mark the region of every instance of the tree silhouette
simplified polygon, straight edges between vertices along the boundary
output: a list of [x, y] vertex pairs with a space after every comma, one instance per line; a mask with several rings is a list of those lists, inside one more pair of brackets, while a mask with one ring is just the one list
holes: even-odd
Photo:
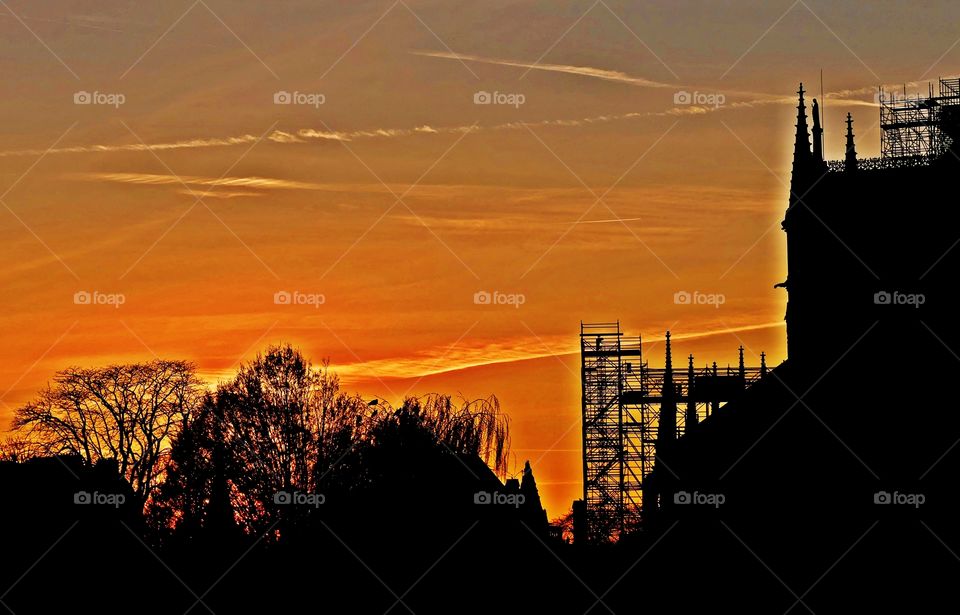
[[568, 510], [550, 523], [554, 527], [558, 528], [561, 540], [568, 544], [572, 544], [574, 541], [574, 515], [572, 510]]
[[163, 463], [171, 445], [171, 440], [196, 407], [202, 389], [192, 367], [188, 362], [156, 360], [152, 362], [96, 368], [69, 368], [56, 373], [52, 383], [31, 402], [16, 410], [12, 427], [18, 436], [34, 443], [45, 455], [65, 454], [78, 455], [91, 467], [101, 460], [114, 460], [120, 473], [130, 484], [141, 505], [145, 502], [163, 469]]
[[326, 471], [361, 439], [367, 405], [357, 396], [341, 393], [338, 378], [330, 372], [327, 361], [320, 370], [289, 344], [269, 347], [252, 361], [241, 365], [235, 378], [205, 397], [199, 410], [175, 441], [165, 482], [150, 508], [152, 526], [187, 540], [196, 535], [229, 533], [237, 525], [245, 532], [258, 535], [282, 519], [292, 524], [303, 510], [293, 507], [277, 507], [274, 498], [278, 492], [318, 493], [318, 481], [326, 477]]
[[42, 456], [46, 454], [46, 448], [34, 440], [22, 434], [14, 434], [5, 438], [0, 444], [0, 461], [22, 462], [34, 458]]
[[305, 521], [313, 513], [308, 507], [278, 506], [275, 497], [278, 492], [345, 495], [362, 491], [369, 496], [429, 472], [432, 463], [452, 454], [478, 456], [502, 474], [507, 468], [509, 444], [509, 424], [495, 397], [458, 403], [444, 394], [407, 398], [396, 411], [385, 401], [370, 403], [341, 391], [338, 377], [330, 371], [327, 361], [318, 369], [295, 348], [287, 345], [270, 347], [240, 368], [235, 378], [204, 398], [175, 440], [165, 479], [149, 506], [150, 524], [164, 536], [190, 541], [200, 537], [225, 536], [238, 528], [253, 536], [275, 527], [282, 531]]
[[227, 466], [231, 458], [224, 452], [222, 407], [218, 407], [218, 396], [208, 393], [204, 397], [199, 409], [184, 426], [174, 441], [163, 481], [148, 504], [148, 524], [158, 535], [157, 540], [162, 543], [175, 536], [180, 543], [196, 542], [206, 537], [214, 540], [228, 537], [236, 527], [229, 499], [228, 477], [233, 471]]
[[[390, 417], [385, 417], [377, 432], [380, 443], [390, 435], [415, 441], [414, 431], [418, 431], [434, 445], [453, 453], [479, 456], [499, 474], [504, 475], [508, 466], [509, 444], [509, 420], [501, 410], [499, 402], [495, 396], [474, 401], [462, 400], [458, 406], [450, 395], [431, 394], [418, 398], [405, 399], [403, 406]], [[394, 425], [400, 429], [391, 430]]]
[[[289, 345], [271, 347], [252, 361], [241, 366], [234, 380], [217, 390], [217, 404], [222, 408], [223, 438], [230, 457], [229, 466], [238, 470], [230, 473], [232, 504], [242, 523], [250, 530], [258, 533], [279, 520], [280, 509], [273, 504], [278, 491], [316, 493], [314, 469], [322, 456], [324, 440], [328, 437], [335, 439], [342, 426], [341, 410], [353, 407], [337, 391], [337, 381], [324, 371], [318, 371], [300, 352]], [[283, 509], [292, 515], [296, 509]]]

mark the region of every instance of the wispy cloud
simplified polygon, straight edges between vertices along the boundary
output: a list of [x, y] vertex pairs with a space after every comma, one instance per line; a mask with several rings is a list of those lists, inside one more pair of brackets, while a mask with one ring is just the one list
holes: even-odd
[[[232, 191], [228, 192], [220, 191], [212, 191], [204, 194], [204, 198], [210, 198], [227, 200], [237, 198], [254, 198], [263, 196], [263, 193], [244, 191]], [[180, 190], [176, 193], [196, 198], [197, 194], [188, 190]]]
[[[366, 138], [386, 138], [410, 136], [420, 134], [435, 134], [441, 131], [432, 127], [425, 125], [412, 128], [391, 129], [383, 128], [345, 132], [332, 132], [313, 129], [302, 129], [297, 132], [297, 136], [302, 139], [321, 139], [350, 140]], [[459, 131], [466, 131], [468, 127], [447, 129], [446, 132]]]
[[[484, 131], [524, 130], [528, 127], [560, 127], [573, 128], [613, 122], [648, 118], [699, 115], [771, 105], [796, 105], [796, 97], [752, 92], [728, 92], [729, 101], [720, 106], [708, 105], [675, 105], [659, 111], [632, 112], [575, 118], [564, 118], [502, 123], [486, 126], [479, 125], [437, 126], [423, 125], [405, 128], [374, 128], [349, 131], [333, 131], [314, 128], [302, 128], [292, 132], [276, 130], [265, 139], [276, 144], [301, 144], [322, 141], [349, 141], [369, 139], [389, 139], [428, 135], [455, 134]], [[81, 145], [44, 149], [24, 149], [0, 151], [0, 157], [37, 156], [43, 155], [156, 151], [238, 146], [252, 144], [260, 140], [258, 136], [247, 134], [239, 136], [200, 138], [150, 144], [141, 143]], [[539, 69], [570, 72], [577, 68], [577, 74], [650, 87], [667, 87], [678, 89], [675, 85], [658, 83], [612, 71], [582, 67], [567, 67], [559, 65], [538, 65]], [[826, 92], [827, 103], [834, 105], [878, 107], [874, 97], [875, 87]], [[415, 52], [433, 57], [454, 57], [458, 55], [438, 52]], [[508, 65], [527, 66], [522, 63], [496, 60]], [[899, 86], [883, 86], [886, 91], [895, 91]], [[916, 83], [909, 83], [906, 87], [915, 87]], [[869, 99], [856, 97], [871, 95]]]
[[[631, 75], [618, 71], [594, 67], [526, 62], [443, 51], [411, 51], [413, 55], [435, 58], [446, 59], [569, 74], [643, 87], [678, 90], [683, 89], [706, 91], [712, 91], [717, 88], [707, 86], [679, 85], [675, 83], [661, 82]], [[727, 108], [750, 108], [761, 105], [786, 104], [793, 105], [797, 100], [792, 96], [782, 96], [756, 92], [723, 90], [723, 94], [729, 98], [742, 98], [724, 105]], [[875, 93], [876, 87], [867, 87], [826, 93], [834, 103], [855, 106], [876, 106], [875, 102], [859, 99], [855, 97]], [[622, 119], [644, 115], [700, 115], [720, 110], [724, 107], [690, 105], [652, 114], [627, 114], [612, 117]], [[906, 87], [915, 87], [917, 83], [909, 83]], [[889, 90], [891, 86], [884, 86], [884, 90]]]
[[573, 224], [598, 224], [619, 223], [633, 221], [640, 221], [643, 219], [639, 217], [632, 217], [630, 218], [618, 218], [608, 219], [588, 220], [584, 220], [574, 221]]
[[119, 183], [146, 185], [183, 185], [203, 187], [223, 186], [229, 188], [250, 188], [268, 190], [272, 189], [291, 190], [326, 190], [330, 188], [328, 185], [281, 179], [252, 176], [248, 177], [227, 177], [221, 178], [134, 173], [78, 173], [65, 175], [64, 178], [85, 181], [101, 181]]
[[[529, 337], [472, 346], [462, 345], [454, 348], [442, 347], [420, 352], [408, 357], [385, 358], [339, 366], [335, 369], [346, 381], [353, 381], [380, 378], [418, 378], [485, 366], [554, 357], [572, 356], [580, 352], [578, 344], [570, 342], [570, 335]], [[672, 340], [699, 339], [720, 335], [775, 328], [784, 326], [783, 322], [773, 322], [673, 335]], [[660, 336], [644, 337], [645, 343], [664, 341]]]
[[124, 152], [154, 151], [232, 146], [255, 143], [259, 137], [252, 135], [243, 135], [235, 137], [215, 138], [201, 138], [164, 143], [150, 144], [137, 143], [113, 145], [83, 145], [53, 148], [49, 150], [43, 149], [33, 149], [0, 151], [0, 157], [19, 156], [36, 156], [47, 154]]
[[533, 63], [440, 51], [411, 51], [412, 55], [435, 58], [472, 62], [550, 72], [562, 73], [628, 84], [643, 87], [676, 89], [678, 85], [660, 82], [640, 77], [632, 76], [619, 71], [583, 66], [541, 63]]
[[[247, 134], [241, 136], [201, 138], [149, 144], [143, 143], [79, 145], [46, 149], [25, 149], [0, 151], [0, 157], [36, 156], [55, 154], [109, 153], [178, 150], [201, 148], [228, 147], [253, 144], [260, 140], [259, 136]], [[434, 134], [442, 132], [466, 132], [470, 126], [435, 129], [429, 126], [421, 126], [413, 128], [393, 129], [383, 128], [341, 132], [304, 128], [294, 133], [276, 130], [266, 137], [266, 141], [281, 144], [299, 144], [318, 141], [351, 141], [355, 139], [404, 137], [419, 134]]]
[[[263, 195], [258, 191], [281, 190], [296, 190], [351, 194], [379, 194], [396, 195], [410, 187], [406, 184], [356, 183], [319, 183], [260, 176], [228, 177], [219, 178], [202, 176], [116, 172], [82, 172], [62, 174], [61, 179], [73, 181], [114, 183], [150, 186], [187, 186], [199, 189], [214, 188], [226, 188], [226, 190], [204, 190], [204, 196], [226, 198]], [[419, 198], [429, 198], [444, 199], [456, 194], [475, 193], [482, 187], [471, 185], [420, 183], [414, 194]], [[179, 192], [193, 195], [188, 189]]]
[[[70, 16], [65, 19], [53, 19], [21, 15], [19, 18], [25, 21], [31, 21], [43, 23], [47, 23], [112, 32], [121, 33], [126, 32], [117, 26], [132, 22], [123, 22], [99, 16]], [[6, 12], [0, 14], [0, 18], [12, 18]]]

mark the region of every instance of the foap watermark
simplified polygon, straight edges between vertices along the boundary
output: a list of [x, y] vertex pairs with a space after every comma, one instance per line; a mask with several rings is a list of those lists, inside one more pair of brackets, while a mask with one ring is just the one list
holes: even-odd
[[926, 499], [925, 495], [921, 493], [902, 493], [898, 491], [889, 492], [885, 491], [879, 491], [874, 494], [874, 504], [879, 505], [891, 505], [910, 506], [918, 508], [925, 503]]
[[725, 503], [726, 499], [725, 495], [721, 493], [704, 493], [697, 491], [692, 492], [682, 491], [674, 493], [674, 504], [681, 505], [693, 505], [710, 506], [718, 508]]
[[84, 91], [78, 91], [73, 94], [73, 102], [77, 105], [93, 105], [112, 106], [117, 109], [126, 102], [126, 98], [124, 94], [120, 93], [107, 93], [96, 91], [92, 92]]
[[518, 508], [525, 503], [525, 495], [520, 493], [507, 493], [479, 491], [474, 494], [474, 504], [479, 505], [506, 505]]
[[326, 102], [326, 98], [324, 94], [320, 93], [309, 93], [296, 91], [292, 92], [282, 90], [274, 93], [273, 98], [274, 104], [279, 105], [288, 105], [311, 106], [318, 108]]
[[312, 306], [317, 309], [326, 302], [325, 295], [318, 293], [304, 293], [300, 291], [285, 291], [281, 290], [274, 293], [274, 303], [277, 305], [305, 305]]
[[314, 508], [318, 508], [326, 502], [326, 498], [324, 494], [316, 493], [305, 493], [297, 491], [290, 492], [281, 490], [276, 492], [273, 498], [274, 504], [284, 506], [309, 506]]
[[518, 308], [526, 302], [526, 298], [524, 294], [518, 293], [502, 293], [499, 291], [477, 291], [473, 296], [473, 300], [476, 305], [506, 305]]
[[82, 491], [74, 492], [74, 505], [87, 505], [110, 506], [118, 508], [126, 502], [126, 495], [119, 493], [103, 493], [96, 491], [92, 492]]
[[703, 293], [699, 291], [690, 292], [688, 291], [677, 291], [673, 297], [675, 305], [711, 305], [718, 308], [726, 302], [725, 295], [720, 293]]
[[126, 302], [125, 294], [119, 293], [103, 293], [99, 291], [77, 291], [72, 298], [75, 305], [103, 305], [112, 306], [117, 309]]
[[924, 294], [918, 293], [906, 293], [899, 291], [879, 291], [874, 294], [874, 304], [879, 305], [904, 305], [918, 308], [926, 302], [926, 298]]
[[498, 105], [511, 106], [518, 108], [525, 103], [525, 95], [520, 93], [507, 93], [496, 91], [492, 92], [484, 91], [476, 91], [473, 96], [473, 101], [475, 105]]
[[674, 93], [673, 100], [675, 105], [686, 105], [711, 106], [718, 108], [724, 105], [726, 98], [724, 94], [720, 93], [706, 93], [697, 91], [691, 92], [682, 90]]
[[874, 103], [878, 105], [885, 103], [901, 103], [910, 101], [913, 102], [919, 102], [920, 98], [919, 94], [907, 94], [902, 92], [890, 91], [878, 91], [874, 93]]

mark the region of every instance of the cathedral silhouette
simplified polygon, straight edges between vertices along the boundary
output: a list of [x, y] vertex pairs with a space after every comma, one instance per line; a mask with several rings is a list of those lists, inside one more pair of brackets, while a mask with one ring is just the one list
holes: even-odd
[[[786, 234], [788, 279], [774, 285], [787, 291], [786, 325], [788, 358], [748, 385], [738, 395], [699, 422], [689, 422], [680, 438], [658, 440], [654, 470], [644, 479], [642, 528], [621, 540], [650, 550], [641, 573], [659, 596], [683, 596], [688, 604], [716, 605], [749, 598], [768, 608], [817, 612], [932, 607], [944, 599], [960, 565], [952, 545], [960, 545], [957, 490], [960, 473], [960, 414], [950, 394], [960, 363], [960, 333], [954, 289], [960, 265], [960, 218], [953, 184], [960, 171], [957, 137], [960, 132], [960, 79], [948, 79], [926, 97], [880, 94], [881, 157], [858, 159], [853, 118], [847, 114], [844, 160], [825, 161], [820, 105], [813, 99], [811, 131], [803, 86], [799, 90], [790, 197], [782, 225]], [[660, 419], [660, 426], [676, 424], [676, 408], [664, 403], [673, 415]], [[669, 340], [666, 366], [671, 370]]]

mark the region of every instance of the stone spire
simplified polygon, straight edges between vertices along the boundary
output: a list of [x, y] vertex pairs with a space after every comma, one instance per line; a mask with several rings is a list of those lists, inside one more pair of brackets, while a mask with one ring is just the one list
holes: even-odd
[[857, 155], [855, 147], [853, 128], [852, 127], [853, 122], [851, 114], [848, 112], [846, 122], [847, 126], [846, 141], [846, 151], [844, 167], [847, 172], [856, 171], [858, 166]]
[[794, 181], [806, 177], [807, 173], [810, 168], [812, 159], [810, 136], [807, 123], [806, 108], [804, 98], [805, 91], [801, 82], [798, 92], [799, 98], [796, 128], [795, 146], [793, 164], [793, 177]]
[[676, 438], [677, 415], [676, 389], [672, 374], [672, 362], [670, 332], [668, 330], [666, 334], [665, 367], [661, 393], [662, 398], [657, 437], [658, 445], [671, 444]]

